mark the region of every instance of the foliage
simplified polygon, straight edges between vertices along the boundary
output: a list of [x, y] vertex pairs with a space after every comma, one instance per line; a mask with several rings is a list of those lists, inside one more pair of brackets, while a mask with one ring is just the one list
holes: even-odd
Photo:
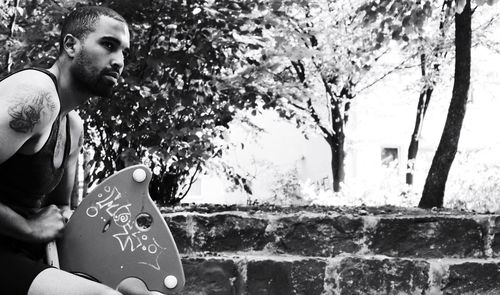
[[492, 149], [484, 149], [482, 150], [473, 150], [465, 152], [458, 152], [456, 157], [448, 180], [446, 196], [445, 207], [452, 208], [461, 209], [469, 211], [473, 210], [481, 212], [498, 212], [500, 209], [500, 204], [498, 198], [500, 191], [500, 165], [497, 163], [492, 163], [491, 159], [496, 157], [496, 152]]
[[[378, 176], [371, 179], [347, 179], [341, 192], [337, 193], [327, 188], [320, 188], [313, 182], [300, 180], [292, 169], [287, 173], [278, 173], [275, 188], [277, 193], [275, 199], [260, 199], [254, 198], [254, 203], [267, 203], [278, 204], [286, 206], [309, 205], [336, 206], [378, 206], [417, 207], [421, 195], [406, 185], [403, 180], [394, 162], [393, 166], [381, 168], [371, 174]], [[471, 212], [494, 213], [500, 212], [500, 203], [498, 197], [500, 190], [500, 165], [490, 160], [498, 155], [495, 148], [477, 150], [459, 151], [454, 162], [448, 181], [444, 207]]]
[[[461, 14], [463, 11], [466, 5], [467, 0], [455, 0], [455, 5], [457, 14]], [[487, 3], [490, 6], [494, 5], [500, 1], [498, 0], [475, 0], [474, 2], [477, 6], [481, 6]]]
[[287, 205], [303, 205], [304, 202], [303, 197], [301, 190], [301, 186], [300, 181], [298, 176], [298, 172], [296, 168], [280, 173], [276, 176], [276, 180], [271, 190], [273, 196], [270, 202], [274, 204]]
[[[250, 64], [240, 56], [242, 51], [259, 45], [249, 44], [242, 36], [248, 33], [244, 26], [253, 21], [250, 13], [252, 2], [246, 3], [195, 1], [108, 1], [106, 4], [118, 11], [128, 20], [132, 35], [131, 50], [120, 86], [112, 100], [95, 99], [90, 101], [84, 112], [86, 123], [91, 134], [86, 146], [95, 151], [90, 167], [93, 182], [100, 180], [114, 171], [132, 163], [141, 161], [151, 166], [154, 176], [150, 189], [152, 197], [165, 204], [177, 203], [183, 198], [198, 175], [209, 167], [217, 167], [237, 185], [250, 193], [250, 188], [245, 178], [230, 167], [221, 163], [215, 165], [210, 163], [220, 157], [229, 144], [225, 141], [224, 133], [237, 110], [255, 106], [256, 94], [245, 92], [245, 85], [229, 83], [222, 78]], [[260, 32], [253, 31], [253, 38], [259, 38]]]
[[2, 44], [0, 47], [0, 67], [1, 75], [4, 76], [9, 72], [29, 66], [34, 66], [47, 67], [54, 61], [57, 55], [58, 45], [58, 26], [67, 10], [66, 6], [53, 1], [43, 0], [34, 1], [24, 0], [17, 0], [13, 1], [5, 1], [5, 5], [0, 6], [0, 40]]
[[328, 206], [384, 206], [389, 205], [403, 207], [413, 207], [417, 205], [419, 196], [414, 192], [403, 182], [396, 166], [382, 167], [372, 173], [377, 176], [369, 180], [351, 179], [347, 179], [340, 192], [335, 192], [331, 189], [309, 180], [304, 181], [298, 178], [297, 171], [293, 169], [283, 173], [277, 173], [275, 183], [273, 189], [274, 196], [271, 198], [253, 198], [253, 203], [265, 203], [276, 204], [284, 206], [309, 206], [313, 205]]

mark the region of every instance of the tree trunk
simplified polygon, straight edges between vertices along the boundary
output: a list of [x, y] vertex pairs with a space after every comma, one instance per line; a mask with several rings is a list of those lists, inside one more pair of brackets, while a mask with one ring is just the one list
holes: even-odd
[[340, 136], [337, 136], [333, 139], [327, 141], [330, 146], [332, 158], [331, 162], [331, 166], [333, 178], [333, 188], [334, 192], [340, 192], [341, 188], [341, 183], [343, 183], [345, 178], [344, 163], [345, 156], [344, 149], [344, 135]]
[[334, 132], [333, 136], [327, 138], [327, 142], [329, 143], [332, 155], [331, 166], [332, 170], [333, 182], [333, 188], [334, 192], [340, 192], [341, 188], [340, 184], [344, 182], [345, 175], [344, 162], [345, 158], [344, 147], [345, 138], [344, 129], [344, 121], [341, 114], [340, 109], [341, 104], [340, 99], [336, 99], [332, 101], [331, 111], [332, 123], [332, 129]]
[[[325, 90], [330, 100], [331, 130], [322, 124], [320, 119], [312, 103], [311, 99], [307, 99], [307, 110], [314, 121], [323, 133], [323, 135], [330, 147], [331, 153], [331, 166], [333, 181], [333, 188], [334, 192], [340, 192], [342, 183], [344, 182], [345, 176], [344, 162], [345, 158], [344, 146], [345, 138], [344, 127], [347, 117], [343, 118], [341, 111], [342, 103], [342, 99], [353, 99], [349, 88], [343, 88], [339, 96], [336, 96], [329, 84], [326, 77], [322, 74], [321, 76]], [[296, 62], [292, 61], [295, 70], [300, 81], [307, 87], [305, 80], [305, 70], [303, 65], [300, 61]], [[345, 115], [350, 108], [350, 101], [345, 106]]]
[[176, 198], [179, 187], [179, 181], [180, 175], [172, 173], [163, 172], [159, 175], [153, 174], [149, 187], [149, 191], [152, 199], [162, 205], [173, 205], [180, 201]]
[[418, 102], [416, 119], [413, 133], [412, 134], [408, 151], [407, 167], [406, 180], [406, 184], [413, 185], [413, 181], [415, 168], [415, 164], [418, 152], [420, 135], [421, 135], [421, 131], [426, 112], [432, 95], [433, 89], [428, 87], [426, 91], [423, 89], [419, 96], [419, 102]]
[[[13, 14], [9, 22], [9, 31], [8, 40], [12, 40], [14, 36], [14, 32], [17, 18], [19, 4], [19, 0], [14, 0], [13, 4], [14, 10]], [[9, 49], [5, 57], [5, 72], [10, 73], [12, 69], [12, 64], [13, 64], [11, 51]]]
[[446, 182], [453, 161], [458, 148], [461, 129], [465, 115], [470, 81], [471, 53], [471, 18], [472, 16], [470, 0], [467, 0], [465, 7], [462, 13], [456, 15], [455, 22], [455, 32], [456, 36], [455, 41], [456, 52], [455, 71], [455, 76], [452, 97], [443, 133], [428, 174], [420, 202], [419, 207], [423, 208], [442, 207]]

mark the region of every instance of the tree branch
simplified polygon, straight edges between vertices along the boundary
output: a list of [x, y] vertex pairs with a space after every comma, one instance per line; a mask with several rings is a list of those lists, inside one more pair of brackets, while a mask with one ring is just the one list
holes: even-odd
[[[14, 12], [10, 20], [9, 27], [9, 29], [8, 40], [12, 40], [14, 35], [14, 31], [15, 25], [17, 18], [19, 4], [19, 0], [14, 0]], [[13, 64], [11, 51], [9, 50], [5, 58], [5, 62], [6, 66], [5, 70], [9, 73], [11, 72], [12, 64]]]
[[197, 176], [201, 170], [201, 165], [199, 162], [196, 167], [196, 169], [189, 181], [189, 184], [187, 188], [183, 194], [179, 197], [179, 201], [180, 200], [184, 199], [190, 190], [192, 186], [197, 179]]
[[308, 112], [314, 121], [320, 129], [324, 134], [326, 138], [330, 138], [333, 137], [333, 132], [332, 132], [322, 124], [318, 114], [317, 113], [313, 105], [312, 106], [312, 102], [311, 98], [308, 98], [307, 103], [308, 109], [307, 107]]
[[397, 71], [398, 70], [404, 69], [403, 65], [405, 65], [409, 60], [414, 58], [417, 55], [415, 54], [413, 55], [412, 55], [403, 61], [398, 65], [392, 69], [385, 73], [381, 76], [366, 86], [357, 91], [358, 94], [364, 91], [373, 86], [391, 74]]

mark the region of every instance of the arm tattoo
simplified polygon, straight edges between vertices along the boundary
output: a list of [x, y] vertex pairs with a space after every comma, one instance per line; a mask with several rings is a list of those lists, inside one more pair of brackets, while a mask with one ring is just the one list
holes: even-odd
[[49, 115], [51, 115], [55, 108], [54, 104], [50, 102], [50, 95], [47, 93], [42, 93], [34, 99], [27, 99], [23, 102], [20, 102], [8, 108], [8, 113], [12, 118], [9, 124], [10, 128], [17, 132], [22, 133], [27, 133], [33, 131], [34, 128], [39, 122], [43, 113], [50, 111]]

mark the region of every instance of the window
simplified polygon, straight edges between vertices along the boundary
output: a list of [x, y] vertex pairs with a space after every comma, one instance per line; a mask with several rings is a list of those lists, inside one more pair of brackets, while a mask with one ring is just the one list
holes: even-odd
[[381, 165], [384, 167], [396, 167], [399, 161], [399, 148], [395, 147], [383, 147], [381, 150]]

